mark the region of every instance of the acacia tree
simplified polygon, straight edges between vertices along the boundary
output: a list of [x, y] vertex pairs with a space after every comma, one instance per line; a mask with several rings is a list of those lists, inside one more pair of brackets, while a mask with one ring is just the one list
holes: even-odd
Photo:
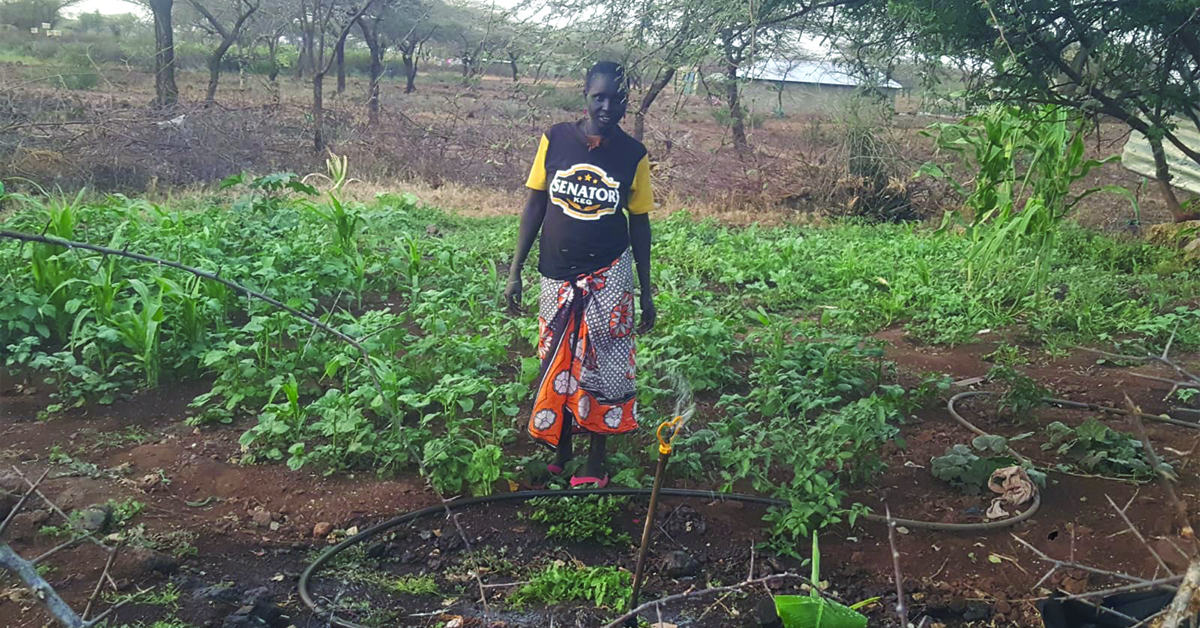
[[[413, 35], [431, 15], [434, 6], [418, 0], [378, 0], [373, 11], [360, 17], [357, 22], [363, 38], [369, 49], [371, 58], [368, 94], [368, 114], [369, 124], [374, 125], [379, 121], [380, 97], [380, 83], [383, 73], [383, 57], [390, 46], [395, 45], [404, 53], [408, 86], [405, 93], [412, 92], [412, 83], [415, 76], [415, 60], [412, 56], [422, 42]], [[435, 25], [425, 39], [432, 35]]]
[[932, 62], [949, 56], [965, 68], [976, 98], [1023, 104], [1048, 103], [1063, 106], [1086, 116], [1110, 116], [1146, 136], [1152, 150], [1158, 183], [1176, 221], [1198, 216], [1182, 208], [1174, 194], [1162, 143], [1169, 143], [1200, 165], [1200, 147], [1187, 145], [1179, 135], [1176, 120], [1200, 130], [1200, 8], [1195, 3], [1172, 0], [1011, 0], [979, 3], [975, 0], [947, 0], [933, 4], [920, 0], [896, 0], [859, 7], [840, 22], [841, 38], [849, 45], [878, 56], [904, 55]]
[[721, 24], [716, 39], [723, 73], [726, 104], [730, 113], [730, 127], [734, 145], [740, 154], [749, 148], [745, 130], [745, 109], [740, 100], [740, 75], [756, 60], [770, 55], [773, 51], [772, 44], [788, 41], [788, 35], [810, 30], [814, 22], [828, 19], [843, 9], [869, 4], [869, 0], [768, 0], [758, 5], [723, 6], [715, 19]]
[[178, 101], [178, 89], [175, 79], [175, 64], [172, 17], [173, 0], [146, 0], [153, 14], [155, 37], [155, 105], [160, 108], [174, 106]]
[[338, 0], [313, 0], [312, 8], [317, 19], [314, 23], [313, 70], [313, 98], [312, 105], [314, 152], [321, 153], [325, 149], [323, 97], [324, 79], [337, 57], [332, 51], [343, 45], [351, 30], [372, 7], [376, 0], [366, 0], [358, 9], [353, 5], [339, 4]]
[[0, 24], [10, 24], [22, 30], [27, 30], [33, 28], [40, 28], [42, 24], [47, 23], [53, 28], [62, 17], [62, 10], [80, 2], [80, 0], [3, 0], [0, 4]]
[[462, 74], [464, 85], [486, 71], [491, 61], [490, 57], [501, 44], [498, 31], [508, 17], [492, 7], [486, 8], [463, 2], [453, 4], [443, 3], [437, 5], [436, 22], [440, 25], [438, 37], [454, 50], [462, 65]]
[[268, 71], [268, 79], [272, 84], [276, 83], [280, 70], [278, 54], [281, 40], [288, 29], [293, 26], [293, 21], [287, 13], [270, 10], [258, 13], [248, 26], [250, 30], [249, 38], [256, 44], [260, 42], [266, 45], [267, 49]]
[[869, 0], [766, 0], [760, 3], [746, 3], [723, 0], [565, 0], [571, 3], [564, 13], [582, 16], [580, 26], [590, 39], [610, 33], [625, 33], [626, 64], [632, 79], [646, 87], [634, 114], [634, 136], [644, 137], [646, 117], [651, 107], [674, 78], [679, 67], [701, 65], [716, 59], [723, 75], [722, 90], [730, 115], [730, 128], [734, 146], [742, 154], [749, 148], [745, 127], [745, 113], [740, 94], [742, 70], [758, 58], [772, 54], [772, 43], [787, 40], [781, 33], [805, 30], [817, 19], [827, 19], [829, 14], [845, 6], [864, 3]]
[[232, 3], [232, 23], [227, 25], [199, 0], [189, 0], [191, 5], [206, 21], [220, 39], [219, 43], [206, 60], [210, 74], [205, 99], [206, 106], [214, 103], [223, 59], [232, 45], [238, 41], [248, 20], [260, 8], [260, 0], [237, 0]]
[[405, 70], [406, 85], [404, 93], [411, 93], [415, 91], [415, 81], [418, 70], [418, 63], [424, 45], [437, 34], [440, 25], [434, 24], [427, 24], [423, 25], [418, 23], [411, 28], [407, 36], [399, 40], [395, 45], [401, 54]]

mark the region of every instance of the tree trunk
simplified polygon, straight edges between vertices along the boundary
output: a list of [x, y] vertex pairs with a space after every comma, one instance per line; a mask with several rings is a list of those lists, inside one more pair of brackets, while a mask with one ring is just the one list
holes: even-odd
[[1173, 177], [1170, 173], [1161, 139], [1148, 135], [1147, 137], [1155, 163], [1156, 179], [1162, 192], [1168, 209], [1176, 223], [1196, 219], [1196, 214], [1186, 212], [1178, 201], [1170, 182]]
[[368, 106], [369, 124], [372, 126], [378, 125], [379, 121], [380, 103], [380, 81], [383, 71], [383, 65], [381, 60], [373, 56], [370, 71], [370, 80]]
[[298, 79], [302, 78], [306, 70], [311, 69], [315, 71], [314, 48], [314, 34], [311, 26], [305, 26], [302, 31], [302, 37], [301, 48], [298, 52], [295, 77]]
[[359, 24], [363, 34], [363, 38], [369, 49], [371, 60], [369, 73], [368, 116], [370, 126], [375, 126], [379, 124], [380, 94], [380, 82], [383, 72], [383, 59], [384, 47], [379, 44], [378, 33], [378, 21], [375, 28], [368, 27], [366, 22], [360, 19]]
[[232, 39], [225, 39], [214, 51], [208, 59], [208, 63], [210, 75], [206, 96], [205, 105], [209, 106], [215, 102], [215, 95], [217, 90], [222, 61], [224, 56], [232, 45], [234, 40]]
[[312, 113], [314, 128], [314, 153], [319, 154], [325, 150], [325, 139], [323, 135], [323, 85], [324, 73], [319, 70], [314, 72], [313, 79], [313, 96]]
[[148, 0], [154, 17], [155, 37], [155, 72], [156, 106], [161, 108], [173, 106], [178, 102], [178, 89], [175, 79], [175, 71], [172, 17], [173, 0]]
[[402, 53], [402, 58], [405, 69], [406, 82], [405, 93], [411, 93], [415, 91], [415, 78], [417, 74], [417, 65], [415, 56], [411, 53]]
[[518, 82], [519, 76], [518, 59], [515, 57], [510, 57], [510, 65], [512, 74], [512, 78], [513, 82]]
[[726, 97], [729, 109], [732, 134], [735, 148], [739, 154], [743, 154], [748, 148], [748, 141], [746, 136], [745, 127], [744, 111], [740, 102], [740, 95], [737, 80], [737, 73], [738, 65], [727, 56], [726, 61]]
[[344, 93], [346, 85], [345, 58], [345, 44], [343, 39], [338, 45], [335, 52], [336, 56], [337, 76], [337, 93], [340, 94]]
[[271, 83], [276, 83], [280, 68], [278, 61], [278, 39], [273, 37], [268, 40], [269, 64], [269, 69], [268, 78]]
[[652, 83], [649, 89], [644, 96], [635, 114], [635, 118], [634, 137], [640, 141], [644, 139], [645, 123], [646, 115], [650, 108], [657, 98], [673, 78], [676, 71], [675, 67], [669, 67], [660, 75], [659, 79]]

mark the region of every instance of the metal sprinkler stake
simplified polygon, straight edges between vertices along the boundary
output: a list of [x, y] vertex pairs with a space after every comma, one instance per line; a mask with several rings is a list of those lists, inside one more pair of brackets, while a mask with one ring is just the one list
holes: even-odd
[[[656, 513], [659, 494], [665, 475], [665, 469], [673, 449], [673, 443], [684, 423], [684, 416], [680, 415], [671, 420], [661, 423], [656, 432], [659, 443], [659, 456], [642, 537], [636, 563], [632, 586], [632, 594], [628, 608], [631, 611], [638, 606], [640, 589], [643, 582], [645, 564]], [[637, 617], [633, 616], [626, 620], [625, 625], [631, 628], [637, 626]], [[664, 438], [663, 430], [674, 428], [669, 438]]]

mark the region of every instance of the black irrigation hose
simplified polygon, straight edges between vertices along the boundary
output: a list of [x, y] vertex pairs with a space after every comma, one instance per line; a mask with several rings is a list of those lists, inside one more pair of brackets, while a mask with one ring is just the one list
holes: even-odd
[[[323, 566], [343, 551], [386, 530], [430, 516], [471, 506], [512, 501], [522, 501], [542, 497], [582, 497], [596, 495], [649, 497], [651, 489], [623, 488], [607, 489], [565, 490], [545, 490], [523, 491], [456, 500], [409, 512], [366, 529], [327, 549], [310, 564], [301, 575], [298, 584], [299, 595], [307, 607], [317, 616], [328, 615], [329, 625], [344, 628], [369, 628], [360, 624], [335, 617], [330, 609], [323, 608], [314, 601], [309, 590], [310, 580]], [[1007, 528], [1027, 520], [1037, 513], [1041, 505], [1041, 497], [1039, 492], [1025, 511], [1009, 518], [990, 522], [968, 523], [948, 523], [892, 518], [894, 524], [914, 528], [950, 532], [981, 532]], [[664, 496], [713, 501], [731, 501], [781, 507], [789, 506], [787, 501], [766, 497], [742, 494], [725, 494], [707, 490], [662, 488], [660, 494]], [[946, 407], [953, 418], [973, 433], [983, 435], [988, 434], [972, 424], [960, 415], [955, 408], [955, 403], [963, 398], [993, 393], [986, 391], [968, 391], [952, 396]], [[872, 522], [888, 523], [887, 517], [868, 513], [861, 517]], [[1019, 454], [1011, 453], [1024, 460]]]
[[[331, 611], [320, 606], [312, 598], [309, 588], [311, 577], [340, 552], [392, 528], [430, 516], [445, 514], [446, 508], [440, 504], [409, 512], [366, 529], [327, 549], [304, 570], [298, 582], [299, 595], [307, 607], [317, 616], [328, 616], [329, 625], [344, 628], [369, 628], [364, 625], [335, 617]], [[522, 501], [542, 497], [580, 497], [596, 495], [647, 497], [651, 489], [614, 488], [608, 489], [523, 491], [451, 501], [446, 504], [452, 510], [479, 505], [512, 501]], [[932, 522], [893, 518], [895, 524], [915, 528], [956, 532], [979, 532], [1005, 528], [1026, 520], [1034, 515], [1040, 506], [1040, 495], [1035, 495], [1033, 503], [1025, 512], [1004, 520], [991, 522], [964, 524]], [[726, 494], [705, 490], [664, 488], [659, 491], [661, 496], [704, 499], [708, 501], [732, 501], [782, 507], [786, 507], [788, 502], [772, 498], [741, 494]], [[887, 517], [867, 513], [861, 518], [886, 524]]]

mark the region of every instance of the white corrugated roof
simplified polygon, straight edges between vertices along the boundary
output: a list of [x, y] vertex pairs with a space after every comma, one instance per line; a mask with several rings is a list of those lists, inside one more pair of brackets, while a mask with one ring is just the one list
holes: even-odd
[[[797, 61], [777, 59], [769, 59], [756, 63], [747, 70], [739, 70], [739, 75], [743, 78], [758, 80], [845, 86], [858, 86], [864, 84], [861, 80], [829, 61]], [[902, 85], [893, 80], [889, 80], [882, 86], [895, 89], [901, 89]]]
[[[1171, 185], [1200, 195], [1200, 165], [1189, 158], [1173, 144], [1164, 139], [1162, 143], [1170, 172], [1173, 176]], [[1133, 131], [1125, 144], [1121, 161], [1124, 167], [1151, 180], [1156, 179], [1156, 169], [1149, 141], [1139, 132]], [[1174, 133], [1186, 146], [1195, 149], [1200, 148], [1200, 133], [1191, 121], [1176, 118], [1172, 120], [1176, 125]]]

